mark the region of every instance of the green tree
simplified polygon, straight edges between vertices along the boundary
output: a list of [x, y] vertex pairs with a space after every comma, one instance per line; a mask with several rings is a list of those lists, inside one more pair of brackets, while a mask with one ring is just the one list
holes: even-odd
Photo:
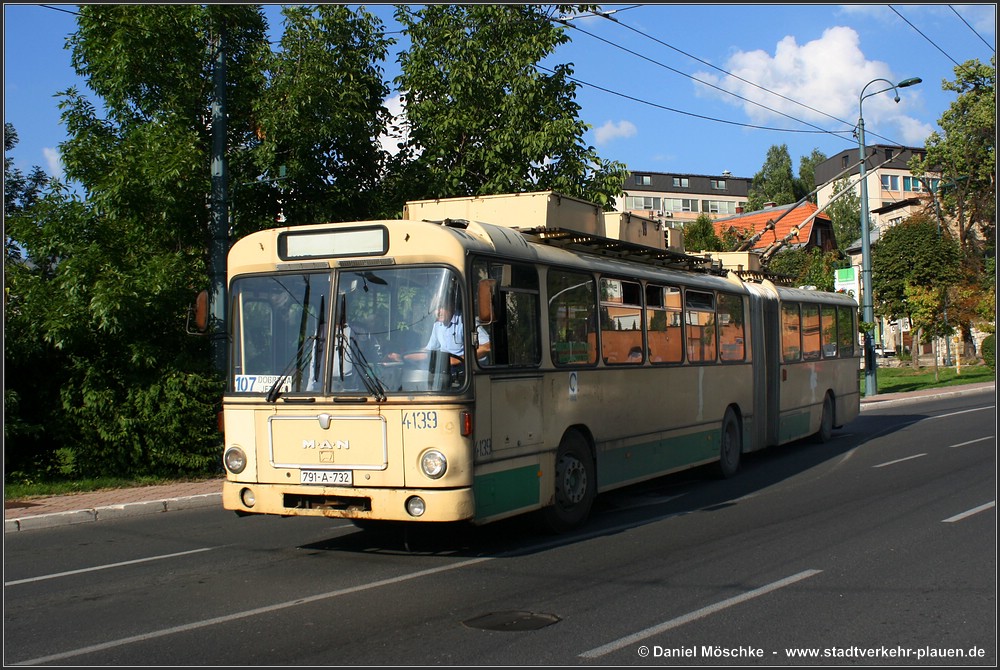
[[723, 244], [716, 232], [711, 217], [705, 213], [701, 213], [694, 221], [686, 224], [683, 229], [684, 248], [690, 252], [707, 251], [724, 251]]
[[395, 14], [412, 44], [399, 58], [402, 74], [395, 80], [404, 97], [409, 139], [404, 159], [391, 183], [400, 190], [399, 199], [448, 197], [551, 190], [611, 207], [623, 188], [627, 170], [623, 164], [601, 160], [594, 149], [582, 141], [589, 126], [579, 119], [571, 66], [562, 63], [549, 70], [539, 64], [569, 39], [554, 17], [591, 6], [551, 5], [426, 5], [417, 10], [401, 5]]
[[[354, 11], [343, 5], [295, 6], [283, 7], [284, 31], [279, 50], [265, 57], [268, 85], [253, 103], [256, 137], [252, 138], [254, 167], [241, 175], [249, 184], [241, 189], [258, 209], [248, 216], [262, 225], [272, 225], [278, 209], [292, 224], [367, 219], [378, 213], [381, 202], [381, 179], [388, 157], [377, 141], [387, 130], [391, 118], [382, 101], [389, 95], [381, 65], [393, 40], [386, 38], [381, 20], [362, 9]], [[253, 225], [236, 229], [237, 236], [259, 228]]]
[[786, 145], [774, 145], [768, 151], [764, 166], [752, 179], [747, 198], [747, 211], [757, 211], [763, 209], [765, 203], [773, 202], [777, 205], [791, 204], [798, 200], [795, 194], [795, 182], [792, 172], [792, 161]]
[[914, 174], [923, 175], [928, 172], [940, 172], [939, 203], [946, 218], [952, 222], [962, 249], [981, 256], [995, 247], [996, 198], [996, 96], [995, 91], [996, 69], [994, 56], [988, 66], [976, 60], [968, 61], [955, 68], [956, 80], [943, 82], [942, 89], [958, 93], [956, 99], [938, 121], [941, 130], [933, 132], [925, 142], [926, 153], [922, 159], [915, 155], [908, 167]]
[[51, 181], [41, 168], [33, 166], [27, 176], [15, 167], [12, 153], [18, 142], [16, 130], [11, 124], [5, 123], [4, 219], [6, 228], [4, 270], [4, 459], [5, 477], [22, 480], [30, 477], [32, 473], [53, 473], [58, 466], [57, 453], [52, 447], [52, 439], [66, 433], [59, 409], [61, 381], [66, 364], [65, 356], [41, 336], [28, 292], [32, 277], [38, 270], [28, 258], [19, 241], [11, 237], [10, 232], [20, 222], [31, 217], [33, 209], [44, 196]]
[[807, 200], [815, 204], [817, 203], [817, 194], [811, 192], [816, 189], [815, 178], [815, 170], [817, 166], [827, 160], [827, 156], [816, 147], [809, 156], [800, 157], [799, 174], [793, 185], [794, 194], [796, 201], [812, 193]]
[[860, 215], [860, 196], [856, 189], [848, 188], [851, 182], [850, 178], [842, 178], [835, 181], [833, 188], [833, 194], [842, 194], [832, 201], [824, 211], [830, 217], [833, 227], [837, 247], [843, 250], [861, 237]]
[[[918, 287], [941, 297], [942, 305], [946, 289], [961, 279], [961, 253], [958, 244], [951, 237], [938, 234], [937, 223], [924, 214], [916, 214], [884, 232], [872, 249], [871, 266], [873, 304], [877, 315], [890, 319], [905, 317], [913, 319], [914, 306], [910, 302], [911, 295], [907, 295], [907, 286]], [[918, 331], [917, 340], [921, 337]]]
[[[936, 131], [925, 141], [926, 155], [911, 160], [909, 167], [913, 173], [921, 176], [931, 171], [941, 175], [933, 206], [943, 229], [954, 233], [963, 251], [964, 277], [960, 285], [948, 292], [949, 322], [959, 326], [967, 356], [973, 352], [972, 327], [988, 328], [995, 320], [995, 272], [987, 268], [987, 261], [995, 257], [996, 213], [996, 72], [994, 56], [988, 66], [972, 59], [954, 69], [956, 80], [942, 82], [943, 89], [957, 93], [956, 99], [939, 120], [940, 132]], [[980, 317], [984, 313], [990, 313], [986, 319]]]
[[75, 88], [59, 94], [68, 138], [60, 147], [67, 177], [78, 185], [76, 192], [55, 187], [9, 230], [26, 251], [33, 269], [20, 287], [25, 309], [40, 340], [59, 351], [66, 361], [61, 373], [60, 425], [74, 427], [67, 435], [49, 435], [50, 442], [73, 450], [76, 475], [203, 474], [216, 466], [220, 444], [214, 421], [223, 385], [209, 368], [206, 341], [184, 333], [184, 315], [194, 293], [207, 282], [211, 70], [213, 38], [224, 28], [229, 65], [229, 123], [236, 146], [250, 135], [250, 102], [264, 80], [258, 64], [266, 42], [262, 12], [249, 6], [140, 5], [81, 5], [77, 31], [67, 40], [75, 68], [102, 102], [103, 113]]
[[841, 259], [841, 255], [838, 251], [824, 252], [816, 247], [809, 249], [786, 249], [776, 254], [767, 265], [767, 270], [776, 274], [791, 278], [792, 283], [797, 286], [812, 286], [819, 290], [828, 291], [835, 291], [835, 270]]

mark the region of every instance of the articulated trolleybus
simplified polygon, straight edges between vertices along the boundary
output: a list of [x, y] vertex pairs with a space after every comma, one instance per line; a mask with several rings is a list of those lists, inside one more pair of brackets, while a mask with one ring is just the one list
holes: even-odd
[[230, 348], [224, 410], [224, 507], [242, 514], [322, 516], [365, 522], [391, 521], [484, 523], [535, 510], [558, 532], [584, 522], [598, 493], [695, 466], [716, 463], [725, 477], [736, 473], [742, 453], [813, 436], [823, 440], [859, 414], [857, 303], [847, 295], [781, 287], [765, 279], [745, 280], [700, 257], [669, 251], [663, 244], [643, 245], [608, 236], [609, 219], [596, 205], [548, 192], [408, 202], [403, 219], [287, 227], [253, 233], [233, 245], [228, 260]]

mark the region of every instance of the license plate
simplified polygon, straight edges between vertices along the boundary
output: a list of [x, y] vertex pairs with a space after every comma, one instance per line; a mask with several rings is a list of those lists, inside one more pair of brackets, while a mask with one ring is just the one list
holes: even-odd
[[349, 470], [300, 470], [300, 484], [333, 485], [349, 486], [353, 485], [353, 471]]

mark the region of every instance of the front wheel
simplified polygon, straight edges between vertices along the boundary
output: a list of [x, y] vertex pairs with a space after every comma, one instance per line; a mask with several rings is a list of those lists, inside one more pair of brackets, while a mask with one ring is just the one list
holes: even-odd
[[597, 486], [594, 462], [587, 441], [578, 433], [569, 433], [563, 438], [556, 455], [554, 501], [543, 512], [545, 522], [549, 529], [558, 533], [567, 531], [577, 526], [587, 518], [596, 495]]
[[742, 451], [742, 435], [739, 422], [733, 410], [729, 407], [726, 411], [722, 426], [720, 448], [719, 471], [722, 477], [727, 478], [732, 477], [739, 469]]

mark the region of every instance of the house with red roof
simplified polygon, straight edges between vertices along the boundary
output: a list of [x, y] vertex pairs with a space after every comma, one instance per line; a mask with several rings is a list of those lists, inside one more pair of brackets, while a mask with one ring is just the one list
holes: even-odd
[[819, 211], [817, 205], [807, 201], [801, 204], [775, 205], [766, 206], [761, 210], [718, 219], [713, 222], [716, 234], [721, 238], [729, 231], [736, 231], [755, 240], [750, 250], [763, 253], [768, 250], [777, 251], [775, 244], [781, 249], [800, 249], [819, 248], [824, 252], [834, 250], [837, 246], [831, 219], [825, 214]]

